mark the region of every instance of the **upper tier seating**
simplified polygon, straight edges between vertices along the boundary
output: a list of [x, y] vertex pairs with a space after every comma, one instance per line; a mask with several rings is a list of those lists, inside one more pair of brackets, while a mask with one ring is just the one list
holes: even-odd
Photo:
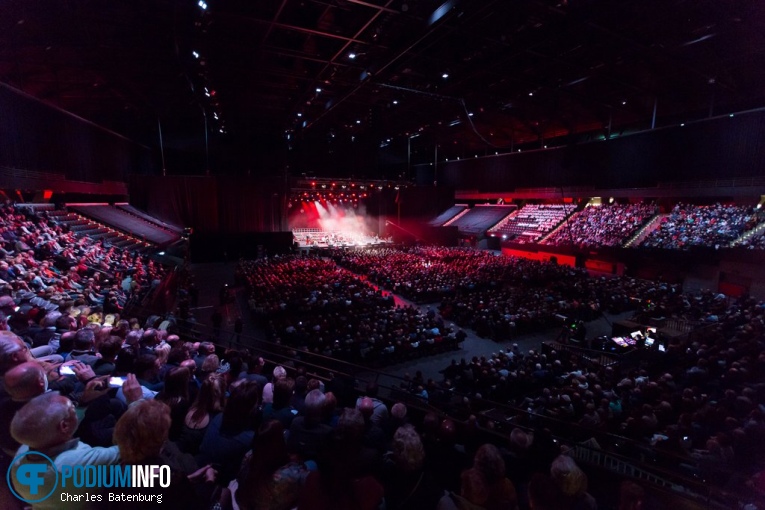
[[707, 246], [717, 248], [727, 247], [747, 230], [751, 230], [765, 220], [760, 211], [750, 206], [742, 206], [717, 204], [704, 206], [678, 203], [667, 217], [662, 219], [660, 227], [654, 231], [641, 243], [641, 247], [669, 249], [683, 249], [696, 246]]
[[497, 205], [478, 205], [460, 217], [450, 225], [457, 226], [460, 233], [475, 235], [481, 235], [503, 218], [511, 213], [515, 210], [515, 206]]
[[434, 226], [442, 226], [451, 219], [456, 216], [467, 208], [468, 205], [456, 204], [451, 207], [439, 215], [434, 219], [429, 222], [429, 225]]
[[151, 216], [129, 204], [125, 203], [115, 203], [115, 207], [134, 215], [142, 218], [163, 228], [182, 234], [183, 232], [183, 228], [168, 223]]
[[544, 244], [559, 245], [598, 246], [621, 246], [628, 240], [652, 217], [656, 214], [656, 205], [639, 203], [637, 204], [615, 204], [595, 206], [589, 206], [575, 214], [560, 228], [544, 241]]
[[558, 204], [546, 205], [530, 204], [525, 206], [517, 213], [492, 229], [490, 233], [518, 242], [533, 242], [537, 241], [550, 232], [577, 207], [569, 204]]
[[115, 206], [107, 205], [71, 205], [69, 209], [79, 213], [124, 232], [130, 233], [134, 236], [140, 238], [157, 245], [168, 244], [180, 238], [178, 233], [156, 223], [147, 220]]

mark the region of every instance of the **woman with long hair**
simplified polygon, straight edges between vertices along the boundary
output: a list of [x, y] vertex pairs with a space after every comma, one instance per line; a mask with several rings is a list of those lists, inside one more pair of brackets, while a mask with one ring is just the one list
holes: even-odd
[[189, 409], [191, 403], [189, 399], [189, 384], [191, 377], [191, 373], [189, 369], [185, 367], [173, 367], [167, 373], [164, 380], [165, 384], [164, 388], [156, 395], [155, 399], [164, 403], [170, 407], [172, 420], [169, 435], [169, 439], [173, 441], [177, 440], [180, 436], [183, 429], [184, 420]]
[[255, 435], [255, 417], [260, 397], [260, 389], [258, 383], [253, 381], [243, 381], [233, 384], [230, 388], [230, 394], [222, 413], [211, 419], [199, 448], [199, 452], [196, 458], [199, 464], [219, 464], [221, 468], [219, 475], [222, 482], [227, 483], [234, 478], [245, 454], [250, 447]]
[[184, 418], [180, 436], [177, 442], [180, 449], [186, 453], [196, 454], [211, 420], [223, 410], [225, 402], [225, 388], [222, 377], [218, 374], [214, 374], [205, 380], [202, 384], [195, 400], [189, 409]]

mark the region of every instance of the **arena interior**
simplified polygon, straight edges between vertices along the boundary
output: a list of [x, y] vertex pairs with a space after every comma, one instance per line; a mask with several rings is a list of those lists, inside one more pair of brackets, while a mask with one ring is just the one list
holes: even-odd
[[[8, 0], [0, 17], [0, 455], [1, 509], [147, 508], [296, 510], [554, 510], [765, 509], [765, 91], [765, 7], [757, 2], [552, 0], [176, 0], [45, 3]], [[114, 473], [147, 465], [162, 484], [122, 487]]]

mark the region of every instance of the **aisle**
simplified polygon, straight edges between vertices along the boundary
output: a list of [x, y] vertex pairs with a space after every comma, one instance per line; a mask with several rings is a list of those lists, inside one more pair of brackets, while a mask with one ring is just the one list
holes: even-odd
[[[208, 332], [212, 331], [212, 316], [215, 310], [219, 309], [223, 317], [219, 342], [225, 345], [234, 338], [234, 325], [237, 318], [241, 317], [243, 321], [242, 337], [256, 337], [256, 331], [255, 325], [247, 308], [245, 288], [235, 288], [234, 272], [236, 268], [235, 264], [217, 263], [207, 263], [203, 264], [193, 264], [190, 269], [199, 292], [197, 307], [190, 309], [203, 331]], [[220, 304], [220, 291], [223, 284], [228, 284], [235, 299], [231, 300], [223, 305]]]

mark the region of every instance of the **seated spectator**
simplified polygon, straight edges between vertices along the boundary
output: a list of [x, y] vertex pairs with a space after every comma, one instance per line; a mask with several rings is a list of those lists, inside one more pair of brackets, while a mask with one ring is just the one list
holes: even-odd
[[290, 452], [298, 455], [302, 460], [315, 460], [321, 448], [329, 440], [333, 428], [321, 422], [325, 414], [326, 397], [320, 390], [316, 389], [309, 392], [306, 396], [303, 414], [295, 417], [290, 426], [288, 444]]
[[[106, 448], [93, 448], [73, 437], [78, 423], [75, 407], [72, 401], [56, 392], [48, 392], [33, 398], [18, 411], [11, 422], [11, 436], [22, 445], [18, 450], [17, 455], [33, 450], [48, 455], [53, 461], [57, 469], [64, 465], [104, 465], [117, 464], [120, 460], [119, 450], [117, 446]], [[87, 488], [63, 487], [58, 483], [53, 495], [45, 500], [35, 504], [35, 509], [60, 508], [62, 491], [71, 494], [82, 494], [82, 501], [85, 501], [85, 493], [93, 490]], [[17, 476], [18, 468], [35, 460], [28, 455], [18, 458], [11, 468], [9, 475], [18, 494], [28, 500], [38, 499], [30, 491], [30, 486], [25, 483], [19, 483]], [[43, 475], [44, 485], [35, 488], [44, 494], [52, 490], [59, 477], [49, 466]], [[78, 505], [73, 503], [72, 508], [84, 508], [84, 503]], [[135, 393], [131, 390], [128, 394], [134, 397]], [[132, 383], [137, 388], [137, 384], [134, 379]]]
[[96, 375], [109, 375], [116, 370], [116, 359], [122, 347], [122, 339], [117, 336], [109, 336], [98, 348], [99, 357], [92, 366]]
[[[377, 398], [379, 390], [378, 385], [373, 382], [369, 382], [366, 387], [365, 396], [371, 400], [373, 405], [373, 411], [370, 420], [376, 425], [381, 426], [388, 418], [389, 413], [387, 408], [383, 402]], [[357, 409], [360, 405], [363, 397], [358, 397], [356, 404]]]
[[407, 425], [398, 428], [393, 436], [391, 455], [385, 464], [384, 477], [385, 499], [387, 507], [402, 510], [415, 510], [435, 508], [443, 493], [443, 488], [439, 487], [428, 473], [424, 472], [425, 451], [420, 438], [413, 426]]
[[[262, 408], [262, 421], [269, 421], [273, 419], [280, 421], [285, 428], [289, 428], [295, 415], [295, 410], [291, 408], [290, 403], [292, 397], [295, 380], [286, 376], [285, 378], [277, 379], [274, 384], [273, 399], [273, 403], [265, 403]], [[253, 382], [251, 384], [258, 384]]]
[[360, 467], [364, 421], [359, 411], [355, 409], [345, 409], [339, 419], [337, 428], [331, 441], [324, 449], [318, 463], [319, 470], [311, 472], [308, 476], [297, 506], [298, 510], [375, 510], [382, 503], [384, 491], [382, 485], [373, 477], [362, 473]]
[[276, 366], [273, 371], [273, 377], [272, 382], [267, 383], [262, 389], [262, 400], [263, 404], [273, 403], [274, 393], [274, 384], [277, 380], [281, 379], [286, 378], [287, 374], [286, 369], [281, 366]]
[[75, 333], [73, 349], [65, 359], [65, 361], [73, 360], [80, 361], [88, 365], [92, 366], [99, 360], [95, 353], [95, 334], [92, 328], [82, 328]]
[[178, 445], [181, 451], [192, 454], [197, 454], [201, 443], [212, 419], [223, 410], [225, 401], [225, 389], [221, 375], [214, 375], [203, 382], [195, 399], [185, 416], [178, 441]]
[[164, 380], [165, 385], [163, 389], [155, 396], [155, 400], [162, 402], [168, 406], [170, 410], [171, 422], [169, 433], [169, 438], [174, 441], [179, 438], [183, 429], [184, 420], [191, 404], [189, 396], [189, 385], [191, 378], [191, 374], [189, 369], [185, 367], [174, 367], [168, 371]]
[[278, 420], [270, 420], [260, 427], [247, 462], [235, 480], [228, 487], [234, 489], [234, 502], [241, 510], [289, 510], [294, 508], [300, 497], [301, 491], [309, 472], [304, 463], [290, 462], [284, 438], [284, 428]]
[[531, 476], [527, 489], [529, 510], [557, 510], [566, 508], [558, 487], [549, 476], [541, 473], [536, 473]]
[[226, 484], [236, 475], [240, 463], [244, 455], [250, 447], [255, 434], [254, 429], [254, 412], [257, 407], [259, 399], [259, 389], [256, 382], [242, 382], [231, 387], [229, 398], [222, 412], [211, 419], [201, 443], [196, 458], [199, 465], [212, 464], [218, 464], [222, 466], [219, 476], [221, 481]]
[[[127, 409], [117, 422], [114, 431], [114, 441], [119, 448], [122, 464], [157, 465], [170, 466], [170, 487], [144, 487], [141, 494], [161, 496], [162, 504], [168, 504], [174, 508], [204, 509], [208, 507], [203, 499], [199, 498], [190, 479], [204, 479], [207, 471], [213, 471], [208, 465], [190, 476], [186, 476], [187, 466], [173, 462], [175, 457], [161, 454], [166, 445], [171, 422], [169, 406], [155, 400], [143, 400]], [[113, 502], [104, 506], [108, 508], [148, 508], [157, 504], [153, 501], [149, 503]]]
[[553, 461], [550, 472], [552, 479], [558, 487], [563, 498], [567, 503], [568, 508], [572, 510], [597, 510], [597, 504], [595, 500], [587, 491], [587, 475], [579, 468], [571, 457], [565, 455], [561, 455]]
[[8, 456], [9, 460], [15, 456], [16, 452], [21, 445], [11, 436], [11, 423], [17, 411], [33, 398], [47, 391], [48, 383], [45, 371], [39, 363], [32, 361], [28, 361], [15, 366], [6, 372], [3, 379], [8, 398], [0, 399], [0, 448]]
[[618, 510], [645, 510], [644, 501], [645, 503], [646, 495], [644, 489], [634, 482], [624, 481], [620, 484], [619, 497], [619, 505]]

